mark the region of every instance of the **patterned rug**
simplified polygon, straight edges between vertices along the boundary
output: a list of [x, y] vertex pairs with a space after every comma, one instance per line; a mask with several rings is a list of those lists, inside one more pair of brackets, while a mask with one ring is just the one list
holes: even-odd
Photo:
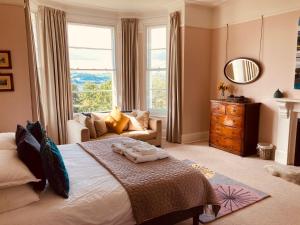
[[201, 171], [206, 177], [212, 185], [215, 191], [221, 207], [217, 217], [209, 214], [203, 214], [199, 217], [199, 221], [204, 224], [212, 221], [246, 207], [264, 199], [270, 196], [270, 195], [248, 186], [223, 175], [217, 173], [192, 161], [188, 160], [184, 160], [182, 161]]

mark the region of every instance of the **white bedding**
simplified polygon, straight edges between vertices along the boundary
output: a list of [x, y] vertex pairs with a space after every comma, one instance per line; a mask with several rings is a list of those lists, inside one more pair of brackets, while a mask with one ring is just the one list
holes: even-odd
[[51, 189], [47, 188], [46, 192], [41, 194], [41, 200], [28, 206], [12, 211], [0, 214], [0, 224], [4, 225], [93, 225], [131, 225], [136, 223], [133, 217], [129, 198], [125, 190], [117, 180], [104, 168], [86, 152], [77, 145], [69, 145], [59, 146], [70, 178], [70, 191], [69, 198], [65, 199], [53, 193]]

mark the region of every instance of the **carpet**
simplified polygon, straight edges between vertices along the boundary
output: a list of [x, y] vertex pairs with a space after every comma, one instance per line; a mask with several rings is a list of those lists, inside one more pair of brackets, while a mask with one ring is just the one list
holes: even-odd
[[203, 214], [199, 217], [199, 221], [203, 224], [214, 221], [219, 218], [232, 213], [236, 211], [244, 208], [260, 201], [270, 196], [267, 194], [235, 180], [221, 174], [215, 172], [205, 167], [190, 160], [182, 160], [186, 163], [192, 166], [192, 167], [201, 171], [209, 181], [212, 185], [214, 189], [220, 204], [221, 208], [216, 218], [211, 213]]

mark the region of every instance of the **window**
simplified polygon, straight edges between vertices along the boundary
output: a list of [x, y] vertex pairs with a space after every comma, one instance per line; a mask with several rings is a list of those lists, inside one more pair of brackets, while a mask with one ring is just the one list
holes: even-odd
[[148, 110], [157, 115], [165, 115], [167, 110], [167, 50], [166, 46], [167, 46], [166, 26], [155, 26], [151, 27], [148, 27], [147, 32], [147, 102]]
[[70, 64], [74, 112], [108, 111], [112, 109], [113, 101], [113, 78], [115, 74], [114, 30], [114, 27], [103, 27], [88, 25], [72, 24], [68, 24], [68, 34], [69, 48]]

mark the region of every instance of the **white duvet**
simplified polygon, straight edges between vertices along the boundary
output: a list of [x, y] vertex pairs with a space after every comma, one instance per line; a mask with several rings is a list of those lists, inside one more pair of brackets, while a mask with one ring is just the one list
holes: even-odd
[[88, 154], [77, 145], [73, 144], [59, 147], [63, 156], [65, 164], [69, 174], [70, 180], [70, 194], [67, 200], [53, 193], [51, 188], [47, 188], [46, 192], [41, 195], [41, 200], [25, 207], [12, 211], [0, 214], [0, 225], [91, 225], [132, 225], [136, 223], [133, 217], [129, 198], [125, 190], [117, 180], [104, 168]]

